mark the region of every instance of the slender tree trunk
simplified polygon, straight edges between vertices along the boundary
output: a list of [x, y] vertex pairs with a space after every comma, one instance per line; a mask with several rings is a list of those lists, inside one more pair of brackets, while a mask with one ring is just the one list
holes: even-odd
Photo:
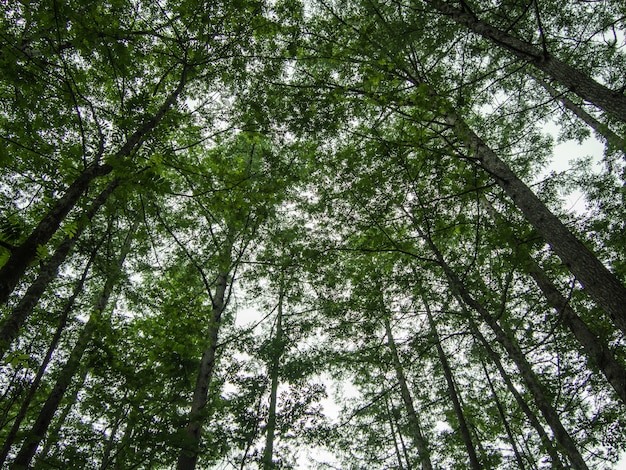
[[276, 326], [276, 333], [273, 341], [271, 361], [269, 365], [270, 385], [270, 398], [266, 431], [266, 440], [263, 453], [262, 466], [263, 470], [270, 470], [274, 468], [273, 457], [273, 453], [276, 423], [277, 394], [279, 379], [280, 362], [284, 351], [282, 318], [283, 314], [284, 287], [282, 277], [279, 290]]
[[37, 458], [34, 467], [39, 468], [45, 468], [50, 467], [45, 462], [49, 455], [53, 446], [58, 442], [60, 433], [71, 411], [77, 400], [78, 395], [86, 379], [89, 369], [86, 367], [81, 367], [80, 375], [73, 385], [73, 394], [67, 399], [62, 411], [51, 429], [47, 434], [45, 441], [45, 444]]
[[515, 438], [508, 421], [507, 414], [499, 398], [484, 361], [481, 358], [481, 364], [495, 403], [501, 420], [514, 453], [514, 454], [519, 470], [525, 470], [524, 460], [518, 448]]
[[[482, 345], [491, 361], [496, 367], [503, 381], [532, 426], [536, 431], [552, 462], [552, 468], [561, 470], [564, 468], [557, 450], [539, 420], [534, 411], [530, 409], [528, 404], [515, 387], [509, 375], [504, 368], [498, 354], [491, 346], [489, 342], [480, 331], [471, 318], [468, 312], [465, 312], [468, 317], [471, 331], [473, 335]], [[462, 306], [464, 305], [461, 299], [458, 299]]]
[[60, 316], [60, 320], [43, 360], [24, 400], [9, 432], [5, 439], [0, 455], [0, 468], [3, 466], [13, 444], [23, 420], [26, 416], [27, 412], [32, 400], [35, 396], [47, 367], [62, 335], [65, 329], [69, 315], [73, 308], [76, 299], [81, 293], [88, 273], [97, 253], [99, 246], [96, 246], [89, 259], [81, 277], [78, 281]]
[[533, 397], [539, 409], [552, 430], [556, 439], [570, 459], [573, 468], [580, 470], [589, 470], [579, 451], [575, 442], [562, 424], [558, 415], [547, 396], [541, 383], [517, 343], [509, 332], [505, 331], [484, 307], [471, 296], [461, 280], [445, 261], [442, 255], [428, 234], [424, 238], [444, 272], [452, 290], [470, 307], [479, 314], [482, 320], [491, 328], [495, 335], [495, 339], [504, 347], [511, 359], [516, 365], [526, 386]]
[[195, 470], [198, 458], [202, 427], [205, 420], [205, 411], [210, 383], [212, 379], [216, 357], [217, 342], [222, 313], [226, 306], [226, 295], [228, 280], [228, 272], [221, 272], [218, 276], [216, 291], [213, 297], [212, 313], [207, 344], [202, 356], [189, 415], [189, 420], [186, 430], [189, 445], [180, 452], [177, 466], [177, 470]]
[[390, 405], [388, 396], [385, 396], [385, 402], [388, 420], [389, 422], [390, 432], [393, 440], [395, 452], [398, 463], [398, 470], [404, 470], [404, 464], [403, 466], [402, 456], [398, 442], [398, 434], [400, 433], [399, 429], [396, 431], [399, 427], [395, 425], [395, 418], [392, 412]]
[[541, 86], [545, 88], [552, 97], [559, 101], [568, 109], [595, 131], [599, 135], [603, 136], [608, 144], [626, 153], [626, 143], [623, 138], [622, 138], [610, 129], [608, 125], [602, 123], [586, 111], [580, 106], [575, 103], [568, 98], [565, 93], [560, 93], [544, 80], [535, 76], [534, 78]]
[[[81, 174], [68, 188], [62, 197], [58, 200], [25, 241], [18, 247], [12, 250], [9, 259], [0, 270], [0, 305], [6, 303], [10, 295], [29, 266], [35, 259], [38, 246], [45, 245], [59, 228], [68, 213], [72, 210], [83, 194], [87, 191], [94, 180], [113, 172], [113, 166], [109, 164], [100, 164], [96, 162], [85, 169]], [[176, 101], [186, 85], [188, 68], [184, 66], [178, 86], [166, 99], [154, 115], [148, 119], [129, 137], [125, 143], [112, 157], [112, 161], [119, 161], [135, 152], [147, 137], [157, 126]]]
[[467, 450], [471, 467], [476, 470], [480, 470], [482, 467], [478, 459], [477, 455], [465, 417], [462, 408], [455, 384], [451, 368], [448, 361], [439, 336], [437, 331], [435, 322], [428, 303], [424, 297], [422, 297], [429, 324], [431, 334], [438, 354], [439, 360], [442, 366], [448, 389], [448, 393], [451, 399], [455, 413], [459, 423], [459, 430], [463, 441]]
[[42, 408], [22, 447], [11, 466], [11, 470], [23, 470], [29, 467], [32, 459], [41, 441], [44, 437], [53, 418], [68, 388], [80, 367], [82, 357], [95, 331], [103, 319], [103, 314], [110, 297], [117, 282], [125, 259], [131, 247], [132, 237], [135, 227], [129, 231], [123, 246], [114, 272], [110, 273], [91, 315], [80, 334], [74, 346], [66, 363], [60, 373], [54, 386]]
[[528, 221], [551, 247], [569, 270], [573, 273], [596, 303], [609, 314], [616, 326], [626, 334], [626, 287], [598, 259], [587, 247], [570, 232], [567, 228], [545, 205], [513, 172], [506, 163], [502, 160], [456, 115], [449, 113], [446, 120], [454, 129], [457, 135], [477, 158], [482, 168], [489, 173], [522, 212]]
[[388, 318], [384, 315], [384, 323], [387, 339], [387, 343], [391, 353], [393, 365], [400, 388], [402, 399], [407, 412], [407, 416], [411, 432], [411, 437], [415, 446], [418, 451], [418, 457], [423, 470], [432, 470], [433, 466], [430, 457], [430, 453], [427, 441], [422, 432], [420, 421], [414, 406], [412, 397], [409, 390], [403, 368], [392, 333], [391, 326]]
[[[8, 317], [4, 319], [0, 325], [0, 360], [18, 335], [19, 330], [39, 301], [45, 290], [52, 280], [57, 276], [59, 267], [65, 260], [78, 239], [86, 228], [86, 223], [81, 223], [73, 237], [66, 237], [59, 245], [54, 253], [41, 269], [37, 278], [28, 289], [24, 296]], [[119, 184], [119, 180], [115, 179], [96, 198], [85, 215], [87, 223], [91, 220]]]
[[465, 26], [471, 31], [510, 51], [518, 57], [528, 62], [567, 89], [572, 91], [583, 99], [592, 103], [606, 112], [626, 123], [626, 96], [610, 89], [594, 80], [574, 67], [548, 54], [530, 43], [519, 39], [480, 20], [472, 13], [458, 8], [446, 2], [439, 0], [423, 0], [426, 4], [430, 5], [433, 9], [448, 17], [458, 24]]

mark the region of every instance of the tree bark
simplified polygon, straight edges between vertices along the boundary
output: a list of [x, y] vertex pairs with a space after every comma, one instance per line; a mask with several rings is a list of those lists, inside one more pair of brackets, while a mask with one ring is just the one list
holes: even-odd
[[403, 368], [392, 333], [391, 326], [388, 318], [384, 315], [384, 323], [387, 339], [387, 343], [391, 353], [393, 366], [395, 371], [396, 377], [400, 386], [401, 396], [407, 413], [407, 417], [411, 432], [411, 437], [415, 446], [418, 451], [418, 458], [421, 463], [422, 470], [432, 470], [433, 466], [431, 460], [427, 441], [421, 429], [419, 418], [414, 406], [412, 397], [409, 390]]
[[180, 452], [177, 466], [177, 470], [195, 470], [199, 454], [199, 448], [203, 423], [205, 419], [205, 408], [207, 403], [208, 391], [212, 378], [215, 364], [218, 336], [222, 314], [226, 306], [226, 294], [228, 282], [228, 272], [221, 272], [218, 276], [216, 290], [213, 299], [212, 311], [207, 344], [202, 356], [193, 396], [191, 409], [189, 415], [189, 420], [186, 430], [187, 444]]
[[[35, 259], [38, 246], [45, 245], [59, 228], [66, 216], [74, 207], [80, 198], [89, 188], [91, 183], [97, 178], [107, 175], [113, 171], [113, 166], [109, 164], [100, 164], [96, 162], [85, 169], [81, 174], [68, 188], [64, 194], [56, 203], [22, 244], [11, 251], [11, 255], [4, 266], [0, 270], [0, 305], [6, 303], [10, 295], [29, 266]], [[183, 69], [179, 83], [166, 99], [154, 115], [148, 119], [128, 138], [123, 146], [111, 157], [111, 161], [119, 161], [129, 156], [138, 149], [150, 132], [154, 130], [181, 94], [187, 82], [187, 65]]]
[[459, 430], [469, 456], [470, 466], [476, 470], [480, 470], [482, 467], [479, 461], [462, 408], [456, 388], [451, 368], [448, 361], [439, 336], [436, 327], [428, 302], [422, 297], [429, 324], [430, 332], [437, 350], [439, 360], [442, 366], [448, 389], [448, 393], [452, 402], [453, 407], [459, 423]]
[[[491, 346], [489, 342], [480, 331], [467, 312], [470, 328], [473, 335], [482, 345], [492, 363], [495, 365], [503, 381], [532, 426], [536, 431], [552, 462], [552, 468], [561, 470], [564, 468], [557, 451], [535, 413], [530, 408], [528, 404], [515, 387], [509, 375], [504, 368], [498, 354]], [[463, 305], [462, 300], [457, 300]]]
[[505, 409], [500, 400], [484, 362], [481, 357], [481, 364], [495, 403], [501, 420], [514, 453], [514, 454], [519, 470], [525, 470], [525, 466], [524, 461], [516, 443], [514, 435], [510, 427]]
[[44, 437], [53, 418], [64, 396], [66, 391], [80, 367], [82, 357], [90, 342], [93, 334], [103, 319], [103, 314], [110, 297], [117, 282], [125, 259], [130, 250], [134, 226], [129, 232], [122, 247], [119, 259], [112, 273], [108, 275], [104, 287], [88, 320], [80, 334], [74, 346], [66, 363], [60, 373], [51, 392], [50, 393], [18, 454], [10, 467], [13, 470], [24, 470], [28, 468], [35, 453], [41, 441]]
[[470, 307], [479, 314], [482, 320], [491, 328], [495, 335], [495, 339], [503, 346], [511, 359], [516, 365], [521, 375], [522, 380], [533, 397], [537, 406], [552, 430], [557, 441], [568, 456], [574, 469], [581, 470], [589, 470], [579, 451], [575, 442], [562, 424], [558, 415], [547, 396], [543, 386], [525, 357], [519, 346], [510, 333], [504, 330], [491, 314], [478, 302], [468, 292], [461, 280], [445, 261], [442, 255], [430, 237], [429, 232], [424, 238], [444, 272], [452, 290]]
[[280, 361], [284, 351], [282, 318], [283, 314], [284, 287], [282, 277], [279, 290], [276, 326], [276, 333], [273, 341], [272, 350], [272, 355], [269, 366], [269, 373], [271, 382], [270, 387], [270, 398], [266, 431], [266, 440], [262, 460], [262, 469], [269, 470], [275, 468], [273, 461], [273, 454], [276, 424], [277, 392], [279, 381], [279, 377]]
[[76, 299], [82, 291], [86, 278], [97, 253], [98, 245], [93, 251], [80, 279], [78, 281], [61, 314], [58, 325], [42, 362], [35, 377], [30, 385], [28, 393], [22, 403], [19, 411], [8, 434], [5, 439], [0, 455], [0, 469], [4, 464], [9, 452], [19, 431], [21, 424], [27, 413], [29, 407], [38, 389], [44, 374], [61, 337], [65, 329], [69, 315], [73, 308]]
[[[544, 295], [549, 305], [561, 314], [561, 320], [583, 347], [585, 354], [590, 361], [598, 367], [623, 403], [626, 404], [626, 368], [616, 360], [608, 345], [591, 330], [587, 324], [571, 307], [568, 300], [561, 293], [534, 259], [529, 255], [525, 258], [524, 269], [533, 279]], [[495, 220], [503, 220], [503, 218], [486, 199], [483, 199], [486, 209]], [[514, 238], [510, 241], [520, 245], [521, 241]]]
[[616, 326], [626, 335], [626, 288], [581, 241], [576, 238], [567, 228], [523, 182], [515, 174], [504, 161], [473, 132], [466, 123], [453, 113], [448, 113], [446, 117], [448, 123], [454, 130], [457, 136], [476, 157], [481, 167], [488, 172], [522, 212], [528, 221], [550, 246], [598, 305], [608, 313]]
[[518, 57], [528, 62], [567, 89], [572, 91], [585, 100], [626, 123], [626, 96], [610, 89], [594, 80], [574, 67], [558, 59], [548, 55], [544, 51], [530, 43], [519, 39], [480, 20], [472, 13], [453, 6], [446, 2], [439, 0], [424, 0], [425, 3], [440, 13], [448, 17], [456, 23], [465, 26], [470, 30], [495, 44], [508, 50]]
[[569, 99], [564, 93], [560, 93], [545, 81], [537, 77], [533, 78], [555, 99], [561, 102], [563, 106], [571, 111], [580, 119], [593, 129], [597, 134], [602, 136], [609, 145], [618, 149], [623, 153], [626, 152], [626, 142], [618, 135], [610, 129], [608, 125], [602, 123], [578, 105]]
[[85, 229], [87, 224], [95, 215], [118, 185], [120, 181], [115, 179], [98, 195], [85, 215], [86, 223], [79, 224], [77, 231], [72, 237], [66, 237], [57, 248], [54, 253], [41, 269], [36, 280], [30, 286], [24, 296], [8, 317], [4, 319], [0, 325], [0, 360], [18, 335], [19, 330], [39, 301], [45, 290], [52, 280], [57, 276], [59, 267], [66, 259], [69, 253]]

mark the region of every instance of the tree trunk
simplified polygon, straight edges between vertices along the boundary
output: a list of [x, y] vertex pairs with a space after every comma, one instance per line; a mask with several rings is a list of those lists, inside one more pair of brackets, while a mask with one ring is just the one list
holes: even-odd
[[[561, 320], [583, 347], [587, 358], [598, 367], [623, 403], [626, 404], [626, 368], [617, 361], [605, 341], [601, 340], [577, 314], [569, 305], [568, 301], [560, 292], [542, 269], [529, 254], [525, 260], [524, 270], [531, 276], [544, 295], [549, 305], [561, 314]], [[486, 199], [482, 199], [486, 208], [494, 220], [500, 221], [504, 219]], [[511, 240], [519, 245], [520, 241], [515, 238]]]
[[52, 467], [46, 463], [46, 461], [52, 448], [58, 441], [60, 432], [63, 427], [72, 408], [76, 402], [79, 393], [86, 379], [89, 369], [86, 367], [82, 367], [80, 371], [80, 375], [73, 385], [73, 394], [66, 401], [64, 408], [55, 422], [54, 425], [48, 433], [45, 440], [45, 444], [40, 453], [37, 457], [35, 465], [32, 467], [39, 468], [47, 468]]
[[[35, 259], [38, 246], [45, 245], [59, 228], [65, 217], [74, 207], [80, 198], [89, 188], [92, 181], [99, 177], [105, 176], [113, 171], [113, 166], [106, 164], [101, 165], [96, 162], [85, 169], [81, 174], [68, 188], [64, 194], [56, 203], [22, 244], [11, 251], [11, 255], [4, 266], [0, 270], [0, 305], [6, 303], [10, 295], [29, 266]], [[178, 98], [187, 82], [187, 65], [183, 69], [177, 88], [171, 93], [153, 116], [147, 120], [130, 136], [122, 147], [111, 157], [111, 161], [119, 161], [129, 156], [138, 149], [150, 132], [154, 130]]]
[[207, 345], [202, 356], [189, 415], [189, 422], [186, 429], [188, 443], [180, 452], [177, 466], [177, 470], [195, 470], [199, 453], [199, 448], [203, 423], [205, 419], [205, 407], [207, 403], [208, 392], [214, 369], [219, 329], [222, 314], [226, 306], [226, 293], [228, 281], [228, 272], [221, 272], [218, 276], [216, 291], [213, 297], [212, 314], [210, 321], [209, 334]]
[[8, 434], [5, 439], [0, 455], [0, 469], [3, 466], [13, 444], [23, 420], [26, 416], [29, 407], [38, 389], [44, 374], [61, 337], [65, 329], [69, 315], [73, 308], [76, 299], [82, 291], [86, 278], [97, 253], [99, 245], [93, 251], [80, 279], [78, 281], [61, 314], [59, 323], [42, 362], [35, 377], [30, 385], [28, 393], [22, 403], [19, 411]]
[[465, 26], [471, 31], [510, 51], [518, 57], [528, 62], [567, 89], [572, 91], [585, 100], [590, 102], [601, 109], [626, 123], [626, 96], [610, 89], [594, 80], [574, 67], [556, 58], [552, 57], [532, 44], [514, 37], [480, 20], [470, 12], [465, 11], [440, 0], [423, 0], [435, 10], [448, 17], [458, 24]]
[[387, 339], [388, 346], [391, 352], [393, 365], [400, 388], [402, 399], [407, 412], [408, 421], [411, 431], [411, 437], [415, 446], [418, 451], [418, 457], [423, 470], [432, 470], [433, 466], [430, 457], [430, 452], [428, 448], [428, 444], [422, 432], [418, 414], [415, 409], [411, 395], [409, 390], [404, 372], [393, 336], [390, 323], [388, 318], [384, 315], [384, 323]]
[[284, 350], [282, 321], [283, 313], [284, 288], [282, 279], [281, 279], [278, 301], [276, 327], [276, 332], [271, 350], [272, 354], [268, 372], [271, 380], [270, 389], [270, 398], [266, 431], [266, 439], [262, 461], [262, 469], [269, 470], [275, 468], [273, 461], [273, 453], [276, 423], [277, 393], [279, 382], [279, 377], [280, 361]]
[[471, 467], [476, 470], [480, 470], [482, 467], [478, 459], [477, 455], [465, 417], [462, 408], [456, 388], [451, 368], [448, 361], [444, 350], [443, 349], [429, 305], [425, 298], [422, 297], [429, 324], [431, 334], [438, 354], [439, 360], [442, 366], [448, 389], [448, 393], [451, 399], [455, 413], [459, 423], [459, 429], [463, 441], [467, 450]]
[[509, 332], [505, 331], [483, 306], [472, 297], [461, 280], [445, 261], [442, 255], [428, 234], [424, 238], [444, 272], [452, 290], [470, 307], [477, 312], [485, 323], [491, 328], [495, 335], [495, 339], [503, 346], [511, 359], [516, 365], [527, 388], [532, 395], [539, 409], [552, 430], [556, 439], [570, 459], [573, 468], [580, 470], [589, 470], [579, 451], [576, 444], [563, 425], [556, 411], [547, 396], [541, 383], [517, 343]]
[[83, 354], [91, 340], [93, 334], [103, 319], [103, 314], [110, 297], [117, 282], [126, 256], [130, 250], [134, 226], [128, 233], [121, 251], [119, 259], [113, 273], [109, 274], [94, 309], [79, 336], [70, 354], [36, 420], [11, 467], [12, 470], [23, 470], [29, 467], [31, 461], [41, 441], [44, 437], [69, 385], [79, 369]]
[[[403, 466], [402, 456], [398, 442], [398, 434], [400, 434], [399, 428], [396, 432], [396, 429], [400, 427], [395, 422], [395, 418], [392, 412], [389, 401], [389, 398], [386, 394], [385, 398], [385, 402], [388, 420], [389, 422], [390, 432], [393, 440], [395, 452], [398, 463], [398, 470], [404, 470], [404, 464]], [[410, 466], [407, 462], [408, 470], [410, 470]]]
[[569, 270], [573, 273], [596, 303], [609, 314], [616, 326], [626, 334], [626, 288], [598, 259], [587, 247], [570, 232], [567, 228], [545, 205], [513, 172], [506, 163], [473, 132], [466, 123], [450, 112], [445, 118], [454, 129], [457, 135], [477, 158], [482, 168], [489, 173], [522, 212], [528, 221], [551, 247]]
[[[18, 335], [19, 330], [39, 301], [45, 290], [52, 280], [57, 276], [59, 267], [65, 260], [78, 239], [86, 228], [86, 223], [81, 223], [73, 236], [66, 237], [59, 245], [54, 253], [41, 269], [37, 278], [28, 289], [24, 296], [8, 317], [3, 320], [0, 326], [0, 360]], [[115, 179], [99, 194], [85, 215], [87, 223], [91, 220], [119, 184], [119, 180]]]
[[514, 453], [514, 454], [519, 470], [525, 470], [525, 466], [524, 461], [516, 443], [514, 435], [509, 425], [507, 414], [500, 400], [484, 362], [481, 357], [481, 364], [495, 403], [501, 420]]
[[626, 152], [626, 142], [618, 135], [610, 129], [608, 125], [602, 123], [586, 111], [580, 106], [570, 100], [565, 93], [560, 93], [545, 81], [537, 77], [533, 77], [540, 85], [546, 89], [551, 96], [562, 103], [564, 107], [571, 111], [580, 119], [588, 125], [599, 135], [603, 136], [608, 144], [613, 147], [622, 151], [622, 153]]
[[[552, 461], [552, 468], [561, 470], [564, 468], [557, 451], [535, 413], [530, 408], [528, 404], [515, 387], [509, 375], [504, 368], [497, 352], [491, 346], [489, 342], [480, 331], [467, 312], [470, 328], [473, 335], [482, 345], [491, 361], [496, 367], [509, 392], [512, 394], [518, 405], [524, 413], [532, 426], [536, 431], [541, 441]], [[457, 300], [463, 305], [462, 300]]]

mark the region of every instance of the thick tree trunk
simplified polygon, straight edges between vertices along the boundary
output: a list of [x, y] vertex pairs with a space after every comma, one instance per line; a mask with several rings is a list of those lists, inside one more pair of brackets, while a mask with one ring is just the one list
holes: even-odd
[[451, 112], [446, 118], [458, 137], [477, 158], [482, 168], [489, 173], [522, 212], [528, 221], [532, 225], [580, 282], [591, 297], [596, 301], [597, 305], [608, 313], [616, 326], [626, 335], [626, 288], [598, 259], [587, 247], [570, 232], [567, 228], [545, 205], [513, 172], [505, 162], [472, 131], [466, 123]]
[[510, 51], [519, 58], [527, 61], [567, 89], [572, 91], [585, 100], [590, 102], [601, 109], [626, 123], [626, 96], [618, 92], [611, 90], [570, 65], [546, 54], [544, 51], [530, 43], [519, 39], [480, 20], [470, 12], [465, 11], [440, 0], [423, 0], [435, 10], [448, 17], [455, 22], [466, 27], [471, 31]]
[[80, 279], [78, 281], [61, 314], [58, 325], [42, 362], [35, 377], [30, 385], [28, 393], [22, 403], [19, 411], [8, 434], [5, 439], [0, 455], [0, 469], [3, 466], [18, 433], [22, 422], [26, 415], [29, 407], [38, 389], [44, 374], [61, 337], [65, 329], [69, 315], [73, 308], [76, 299], [82, 291], [87, 275], [96, 256], [98, 247], [96, 247], [93, 251]]
[[[78, 239], [86, 228], [86, 223], [81, 223], [73, 237], [66, 237], [57, 248], [54, 253], [41, 269], [36, 280], [30, 286], [24, 296], [8, 317], [4, 319], [0, 325], [0, 360], [18, 335], [19, 330], [39, 301], [45, 290], [52, 280], [57, 276], [59, 267], [65, 260]], [[96, 198], [85, 215], [86, 222], [90, 221], [119, 184], [119, 180], [115, 179]]]
[[411, 437], [415, 446], [418, 451], [418, 458], [421, 463], [422, 470], [432, 470], [433, 466], [430, 457], [430, 453], [427, 441], [422, 431], [418, 415], [414, 406], [412, 397], [410, 393], [402, 365], [393, 336], [389, 320], [385, 315], [384, 323], [387, 339], [387, 343], [392, 356], [392, 361], [396, 376], [400, 387], [401, 395], [407, 413], [407, 417], [411, 431]]
[[[68, 188], [64, 194], [56, 203], [22, 244], [11, 251], [10, 258], [0, 270], [0, 304], [5, 304], [29, 265], [35, 260], [38, 245], [45, 245], [59, 228], [66, 216], [74, 207], [80, 198], [89, 188], [91, 183], [97, 178], [107, 175], [113, 171], [113, 166], [106, 164], [101, 165], [97, 163], [86, 168], [81, 174]], [[111, 157], [111, 161], [119, 161], [135, 152], [150, 133], [154, 130], [177, 100], [187, 82], [187, 65], [182, 70], [181, 78], [176, 89], [171, 93], [152, 117], [148, 119], [130, 136], [122, 147]]]
[[426, 234], [425, 239], [444, 272], [452, 290], [461, 298], [463, 302], [479, 314], [482, 320], [491, 328], [495, 335], [495, 339], [504, 347], [510, 358], [516, 365], [520, 373], [522, 380], [533, 397], [537, 406], [552, 430], [556, 439], [570, 459], [573, 468], [580, 470], [589, 470], [579, 451], [575, 442], [562, 424], [558, 415], [547, 396], [543, 386], [531, 367], [519, 346], [510, 333], [504, 330], [491, 314], [478, 302], [472, 297], [465, 287], [462, 281], [445, 261], [442, 255], [428, 234]]
[[[626, 404], [626, 368], [616, 360], [608, 345], [597, 336], [569, 305], [568, 301], [559, 291], [543, 270], [531, 256], [526, 256], [524, 270], [531, 276], [544, 295], [549, 305], [561, 314], [561, 320], [572, 333], [583, 347], [587, 358], [598, 367], [624, 404]], [[497, 221], [503, 221], [503, 218], [485, 198], [483, 203], [491, 216]], [[518, 245], [522, 243], [518, 239], [510, 240]]]
[[208, 393], [213, 374], [216, 357], [216, 353], [221, 317], [226, 305], [226, 294], [228, 282], [228, 272], [221, 272], [218, 276], [216, 291], [213, 297], [212, 313], [207, 344], [202, 356], [196, 383], [186, 432], [188, 443], [187, 447], [181, 449], [177, 465], [177, 470], [195, 470], [198, 459], [202, 428], [205, 417], [205, 409], [207, 402]]
[[284, 291], [281, 279], [278, 301], [276, 327], [276, 333], [273, 341], [271, 362], [270, 362], [268, 372], [270, 376], [270, 398], [266, 431], [266, 439], [262, 461], [262, 469], [269, 470], [275, 468], [273, 461], [273, 454], [276, 424], [277, 394], [279, 379], [280, 362], [284, 350], [283, 337], [283, 326], [282, 326]]
[[68, 188], [65, 193], [57, 202], [23, 243], [11, 251], [11, 255], [4, 266], [0, 270], [0, 304], [6, 303], [22, 276], [30, 264], [35, 260], [38, 246], [45, 245], [59, 228], [65, 217], [75, 205], [80, 198], [88, 189], [92, 181], [111, 172], [113, 168], [109, 165], [100, 165], [96, 164], [86, 168], [81, 174]]
[[131, 247], [134, 226], [127, 236], [121, 251], [120, 257], [113, 271], [108, 277], [92, 313], [80, 334], [70, 354], [36, 420], [13, 463], [10, 468], [14, 470], [24, 470], [29, 467], [32, 459], [41, 441], [44, 437], [53, 418], [64, 396], [66, 391], [80, 367], [82, 357], [95, 331], [102, 320], [104, 311], [115, 286], [124, 261]]
[[437, 351], [440, 363], [442, 366], [450, 397], [459, 425], [459, 430], [469, 456], [470, 466], [476, 470], [480, 470], [482, 467], [479, 461], [463, 411], [457, 391], [450, 365], [443, 349], [429, 305], [425, 298], [422, 298], [429, 324], [430, 332]]

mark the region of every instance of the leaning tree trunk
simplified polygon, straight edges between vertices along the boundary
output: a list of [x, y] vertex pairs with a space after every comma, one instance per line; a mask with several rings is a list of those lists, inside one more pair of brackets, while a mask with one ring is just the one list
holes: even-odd
[[0, 455], [0, 469], [3, 466], [21, 426], [23, 420], [26, 416], [29, 407], [38, 389], [44, 374], [61, 337], [65, 329], [69, 315], [73, 308], [77, 297], [82, 293], [83, 287], [89, 271], [99, 249], [99, 245], [93, 249], [90, 258], [70, 297], [67, 301], [62, 311], [58, 325], [41, 364], [35, 377], [30, 385], [28, 393], [21, 405], [17, 415], [10, 430], [5, 439]]
[[[560, 313], [562, 321], [582, 346], [588, 359], [598, 367], [621, 400], [626, 406], [626, 368], [617, 361], [607, 344], [592, 331], [587, 324], [571, 307], [568, 300], [561, 293], [539, 265], [531, 256], [526, 255], [523, 268], [533, 279], [544, 295], [549, 305]], [[490, 215], [498, 222], [504, 219], [487, 200], [483, 199], [482, 201]], [[511, 241], [518, 245], [522, 242], [513, 237]]]
[[551, 96], [562, 103], [564, 107], [568, 109], [595, 131], [597, 134], [602, 136], [610, 146], [614, 147], [624, 153], [626, 152], [626, 143], [623, 138], [618, 135], [606, 125], [597, 120], [597, 119], [567, 97], [565, 93], [560, 93], [544, 80], [535, 76], [534, 78], [537, 82], [548, 91]]
[[45, 290], [58, 274], [59, 267], [65, 260], [78, 239], [86, 228], [87, 224], [95, 215], [119, 184], [119, 180], [115, 179], [98, 195], [85, 215], [85, 223], [81, 223], [73, 236], [66, 237], [59, 245], [54, 253], [41, 269], [37, 278], [28, 289], [19, 303], [3, 321], [0, 325], [0, 360], [18, 335], [19, 330], [39, 301]]
[[626, 96], [610, 89], [594, 80], [576, 68], [558, 59], [551, 56], [544, 50], [538, 48], [532, 44], [514, 37], [507, 33], [480, 20], [472, 13], [458, 8], [440, 0], [424, 0], [424, 2], [440, 13], [448, 17], [456, 23], [465, 26], [470, 30], [497, 45], [510, 51], [516, 56], [528, 62], [567, 89], [572, 91], [585, 100], [626, 123]]
[[[491, 346], [490, 342], [485, 338], [469, 315], [466, 310], [465, 313], [468, 317], [470, 329], [474, 338], [478, 340], [482, 345], [490, 360], [496, 367], [508, 390], [514, 398], [519, 407], [526, 416], [530, 424], [536, 431], [552, 462], [552, 468], [561, 470], [564, 468], [557, 450], [539, 420], [535, 412], [531, 410], [527, 402], [518, 391], [509, 375], [504, 368], [497, 352]], [[460, 298], [459, 303], [464, 306]]]
[[188, 445], [180, 451], [177, 466], [177, 470], [195, 470], [198, 459], [202, 428], [205, 418], [205, 408], [207, 404], [209, 387], [212, 379], [216, 357], [219, 330], [221, 323], [221, 317], [226, 305], [226, 294], [228, 282], [228, 272], [221, 272], [218, 276], [215, 295], [213, 295], [212, 310], [206, 347], [202, 355], [192, 401], [188, 424], [186, 430]]
[[440, 363], [442, 366], [448, 389], [448, 393], [452, 402], [453, 407], [459, 423], [459, 430], [463, 441], [467, 450], [471, 467], [477, 470], [482, 468], [477, 456], [476, 450], [473, 443], [468, 425], [467, 425], [455, 384], [451, 368], [444, 351], [437, 331], [435, 322], [428, 303], [424, 297], [421, 298], [423, 302], [427, 316], [431, 335], [437, 351]]
[[103, 314], [114, 288], [117, 283], [126, 256], [130, 250], [134, 226], [128, 234], [121, 251], [119, 259], [113, 273], [109, 273], [102, 291], [90, 316], [79, 336], [70, 354], [37, 418], [13, 463], [10, 468], [14, 470], [24, 470], [28, 468], [35, 453], [41, 441], [44, 437], [57, 410], [67, 390], [78, 370], [84, 353], [91, 340], [93, 334], [103, 320]]
[[491, 328], [495, 335], [495, 339], [504, 347], [512, 361], [516, 364], [522, 379], [535, 401], [539, 409], [553, 432], [556, 439], [570, 459], [573, 468], [580, 470], [589, 470], [579, 451], [575, 442], [563, 425], [557, 413], [546, 394], [542, 383], [532, 369], [520, 347], [509, 332], [505, 331], [496, 320], [483, 306], [472, 297], [461, 280], [445, 261], [441, 253], [430, 237], [429, 231], [424, 238], [434, 255], [439, 265], [443, 270], [453, 292], [458, 295], [463, 302], [479, 314], [482, 320]]
[[599, 260], [590, 249], [577, 238], [516, 175], [504, 161], [500, 159], [492, 149], [478, 137], [468, 125], [451, 111], [445, 118], [458, 137], [475, 156], [483, 169], [493, 177], [496, 182], [513, 201], [526, 218], [580, 282], [591, 297], [596, 301], [597, 305], [608, 313], [617, 327], [626, 334], [626, 287]]
[[262, 460], [262, 469], [267, 470], [274, 469], [273, 456], [276, 422], [276, 413], [278, 393], [280, 362], [284, 351], [283, 336], [283, 310], [284, 290], [283, 281], [281, 277], [281, 282], [278, 299], [276, 326], [276, 333], [272, 343], [270, 365], [269, 363], [268, 372], [270, 376], [270, 398], [266, 431], [266, 440]]
[[[36, 258], [37, 248], [41, 245], [45, 245], [59, 228], [67, 215], [75, 206], [83, 194], [89, 189], [92, 182], [96, 179], [112, 172], [114, 167], [109, 164], [100, 164], [96, 162], [85, 169], [80, 175], [68, 188], [60, 199], [53, 206], [27, 238], [21, 245], [11, 250], [10, 257], [0, 271], [0, 304], [5, 304], [27, 269]], [[157, 126], [176, 101], [187, 83], [187, 65], [182, 70], [180, 81], [153, 116], [148, 119], [128, 138], [123, 146], [111, 157], [111, 161], [119, 161], [129, 156], [138, 149], [146, 138]]]
[[497, 410], [504, 427], [515, 457], [519, 470], [525, 470], [526, 466], [519, 450], [513, 433], [510, 426], [506, 411], [498, 396], [498, 395], [488, 371], [485, 363], [481, 358], [480, 362], [493, 397], [493, 401], [495, 402]]
[[422, 470], [432, 470], [433, 466], [431, 460], [427, 441], [422, 431], [420, 422], [407, 383], [403, 368], [392, 333], [391, 326], [388, 318], [384, 315], [384, 323], [387, 339], [388, 346], [392, 356], [392, 362], [399, 385], [402, 399], [407, 413], [407, 417], [411, 431], [411, 437], [415, 446], [418, 451], [418, 459], [421, 463]]

